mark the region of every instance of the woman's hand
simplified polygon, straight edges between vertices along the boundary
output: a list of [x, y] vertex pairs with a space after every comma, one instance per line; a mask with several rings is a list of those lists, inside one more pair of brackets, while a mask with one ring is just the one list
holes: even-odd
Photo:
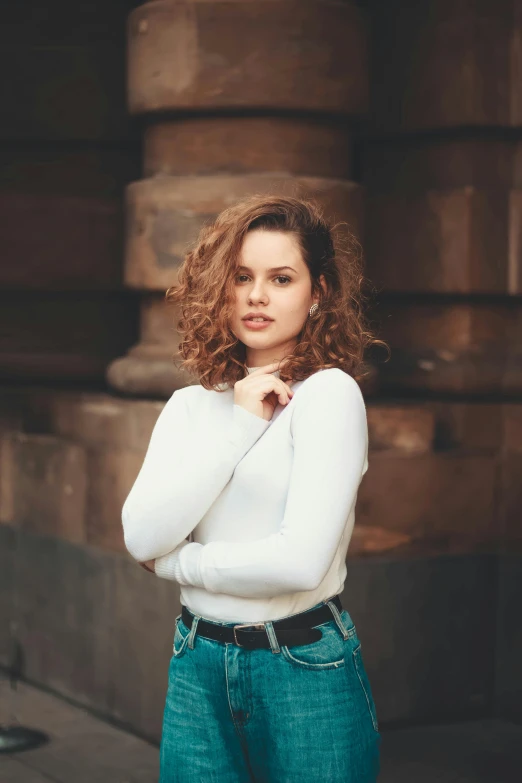
[[139, 565], [145, 569], [153, 573], [155, 573], [155, 559], [151, 559], [153, 560], [143, 561], [145, 562], [139, 562]]
[[268, 421], [272, 418], [275, 408], [277, 404], [286, 405], [291, 399], [294, 393], [289, 384], [276, 377], [272, 373], [279, 368], [280, 361], [276, 361], [252, 371], [243, 379], [234, 383], [234, 403], [242, 407], [246, 410]]

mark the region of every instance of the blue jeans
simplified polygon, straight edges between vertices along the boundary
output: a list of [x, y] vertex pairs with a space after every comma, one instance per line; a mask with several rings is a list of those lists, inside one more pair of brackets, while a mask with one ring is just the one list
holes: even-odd
[[[265, 623], [272, 648], [249, 650], [233, 644], [214, 641], [195, 634], [199, 617], [195, 615], [191, 630], [177, 617], [169, 675], [160, 751], [160, 783], [319, 783], [375, 783], [380, 769], [380, 736], [372, 693], [361, 655], [361, 644], [349, 613], [328, 602], [333, 618], [317, 626], [323, 633], [322, 638], [312, 643], [288, 647], [279, 645], [271, 622]], [[235, 623], [222, 622], [217, 625], [232, 627]]]

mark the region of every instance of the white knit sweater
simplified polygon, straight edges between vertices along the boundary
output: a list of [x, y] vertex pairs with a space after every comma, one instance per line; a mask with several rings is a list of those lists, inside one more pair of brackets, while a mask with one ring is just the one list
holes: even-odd
[[286, 406], [278, 404], [270, 422], [235, 404], [232, 386], [221, 393], [195, 384], [175, 391], [162, 410], [154, 428], [142, 468], [123, 506], [122, 518], [126, 548], [138, 562], [156, 558], [155, 569], [157, 576], [180, 582], [181, 600], [192, 612], [207, 619], [228, 622], [258, 622], [277, 619], [304, 610], [342, 591], [346, 575], [346, 555], [355, 520], [354, 512], [359, 484], [368, 467], [368, 436], [365, 404], [357, 381], [339, 368], [328, 368], [292, 384], [295, 395]]

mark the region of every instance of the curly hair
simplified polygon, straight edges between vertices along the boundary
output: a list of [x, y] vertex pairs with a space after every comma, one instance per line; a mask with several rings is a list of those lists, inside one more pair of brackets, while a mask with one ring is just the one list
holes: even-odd
[[[358, 380], [369, 374], [364, 365], [364, 351], [372, 344], [387, 344], [376, 339], [370, 331], [363, 315], [363, 305], [367, 298], [363, 291], [362, 254], [360, 244], [348, 229], [339, 237], [338, 229], [343, 223], [332, 226], [326, 221], [318, 203], [314, 200], [283, 196], [252, 195], [223, 210], [213, 221], [202, 228], [195, 244], [186, 254], [178, 272], [178, 283], [168, 289], [165, 296], [168, 304], [179, 305], [177, 329], [182, 338], [179, 344], [179, 354], [182, 358], [181, 368], [197, 378], [204, 389], [222, 391], [247, 375], [246, 346], [232, 333], [229, 324], [234, 311], [235, 291], [234, 284], [242, 243], [247, 232], [257, 229], [288, 232], [295, 236], [311, 277], [313, 293], [320, 293], [319, 310], [305, 321], [293, 352], [281, 360], [280, 377], [283, 381], [303, 380], [320, 369], [338, 367]], [[325, 276], [326, 294], [319, 282], [320, 274]]]

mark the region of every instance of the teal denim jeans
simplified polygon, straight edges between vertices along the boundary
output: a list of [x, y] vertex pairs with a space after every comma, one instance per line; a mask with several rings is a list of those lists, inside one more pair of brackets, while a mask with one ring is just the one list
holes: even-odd
[[[380, 767], [380, 740], [376, 710], [355, 627], [347, 610], [340, 611], [329, 601], [333, 619], [316, 626], [323, 632], [322, 639], [305, 645], [280, 646], [271, 622], [265, 623], [272, 648], [248, 650], [234, 644], [209, 640], [195, 633], [200, 616], [195, 616], [190, 631], [178, 615], [170, 664], [160, 752], [160, 783], [354, 783], [375, 783]], [[217, 625], [232, 627], [235, 623], [223, 622]]]

